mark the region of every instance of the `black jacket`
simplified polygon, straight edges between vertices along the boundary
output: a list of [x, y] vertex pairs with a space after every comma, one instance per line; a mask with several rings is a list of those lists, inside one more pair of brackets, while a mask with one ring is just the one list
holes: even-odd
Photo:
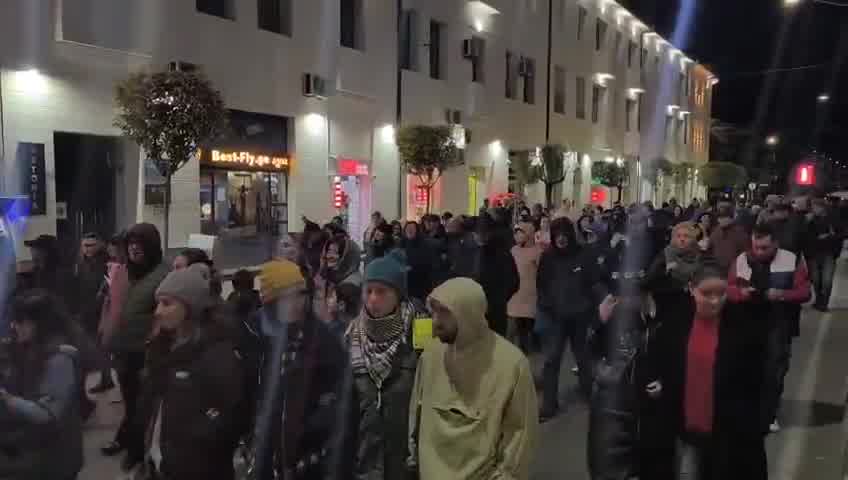
[[141, 400], [140, 420], [147, 434], [146, 445], [149, 450], [154, 425], [161, 408], [161, 423], [160, 446], [162, 453], [160, 471], [165, 478], [201, 478], [217, 480], [230, 480], [234, 478], [233, 457], [243, 425], [245, 380], [243, 365], [229, 334], [208, 332], [194, 342], [171, 349], [172, 342], [163, 338], [153, 341], [148, 352], [148, 363], [144, 373], [143, 393]]
[[76, 294], [75, 299], [75, 305], [70, 306], [74, 312], [79, 315], [79, 320], [82, 326], [89, 332], [96, 332], [100, 319], [100, 315], [103, 299], [99, 294], [105, 279], [108, 257], [103, 253], [91, 258], [81, 259], [75, 267]]
[[[586, 250], [577, 243], [576, 234], [572, 223], [566, 218], [559, 218], [551, 224], [551, 247], [543, 253], [537, 273], [538, 308], [555, 319], [584, 314], [592, 311], [600, 301], [599, 289], [602, 279], [598, 251], [594, 249]], [[557, 248], [556, 238], [563, 233], [568, 239], [568, 246], [564, 249]]]
[[694, 318], [694, 303], [690, 300], [685, 307], [674, 312], [658, 309], [658, 320], [662, 323], [656, 335], [655, 350], [663, 384], [661, 403], [664, 414], [661, 418], [668, 423], [664, 432], [673, 437], [681, 437], [712, 452], [710, 464], [705, 467], [709, 474], [706, 480], [759, 480], [767, 478], [767, 465], [765, 460], [764, 439], [770, 420], [763, 420], [760, 411], [760, 392], [764, 376], [766, 318], [751, 315], [746, 305], [727, 304], [720, 320], [718, 349], [714, 371], [714, 414], [713, 433], [708, 436], [685, 431], [685, 410], [684, 410], [688, 344]]
[[513, 257], [508, 247], [501, 242], [494, 242], [478, 247], [474, 252], [474, 265], [472, 278], [482, 286], [488, 302], [487, 316], [491, 323], [492, 319], [505, 318], [506, 314], [507, 303], [518, 290], [520, 282], [518, 270]]
[[424, 301], [433, 289], [436, 276], [438, 272], [438, 265], [439, 255], [434, 246], [430, 241], [422, 235], [419, 236], [412, 240], [404, 239], [402, 246], [406, 254], [408, 264], [410, 269], [408, 273], [408, 297]]

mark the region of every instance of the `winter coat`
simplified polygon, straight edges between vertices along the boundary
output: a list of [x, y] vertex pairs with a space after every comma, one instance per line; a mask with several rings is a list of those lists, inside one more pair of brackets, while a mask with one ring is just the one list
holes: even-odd
[[[668, 317], [674, 317], [673, 313], [678, 311], [691, 301], [691, 296], [688, 290], [689, 286], [688, 282], [682, 282], [671, 275], [667, 267], [667, 258], [665, 252], [661, 252], [656, 258], [648, 270], [644, 283], [645, 288], [650, 291], [658, 310], [669, 312]], [[702, 263], [700, 256], [696, 263]]]
[[406, 254], [408, 263], [410, 269], [408, 273], [408, 293], [409, 297], [423, 302], [432, 290], [435, 285], [435, 280], [437, 273], [438, 253], [433, 246], [422, 234], [416, 238], [411, 240], [405, 238], [402, 244], [402, 247]]
[[159, 470], [165, 479], [200, 478], [215, 480], [230, 480], [234, 478], [233, 457], [243, 425], [245, 380], [242, 362], [236, 352], [234, 344], [229, 335], [206, 330], [195, 340], [172, 349], [173, 341], [158, 338], [150, 346], [146, 368], [143, 375], [143, 391], [140, 402], [140, 410], [146, 434], [146, 447], [149, 452], [157, 418], [161, 422], [159, 442], [162, 458]]
[[82, 259], [76, 265], [74, 274], [75, 284], [77, 289], [75, 297], [76, 303], [72, 308], [77, 315], [82, 326], [91, 334], [95, 333], [99, 324], [101, 308], [103, 299], [98, 295], [104, 282], [107, 271], [107, 256], [103, 253], [94, 257]]
[[107, 269], [107, 279], [101, 294], [104, 298], [98, 330], [101, 344], [110, 346], [113, 335], [121, 327], [122, 314], [129, 285], [128, 273], [125, 265], [115, 262], [109, 262]]
[[807, 221], [805, 217], [799, 214], [795, 214], [786, 220], [772, 220], [769, 225], [773, 228], [774, 234], [780, 248], [798, 254], [803, 253], [805, 242], [807, 239]]
[[520, 283], [519, 273], [514, 259], [509, 249], [500, 242], [495, 242], [482, 246], [478, 246], [473, 256], [474, 264], [472, 278], [482, 286], [488, 302], [487, 316], [490, 322], [501, 318], [505, 318], [507, 314], [507, 303], [519, 289]]
[[286, 323], [273, 319], [274, 314], [267, 305], [260, 311], [263, 348], [261, 391], [255, 433], [258, 470], [257, 480], [271, 480], [274, 467], [287, 471], [293, 480], [309, 480], [327, 475], [335, 454], [331, 448], [338, 443], [336, 435], [342, 433], [339, 401], [342, 395], [344, 377], [347, 371], [347, 355], [338, 336], [332, 333], [327, 325], [313, 316], [296, 323]]
[[652, 346], [652, 339], [658, 325], [649, 313], [648, 304], [637, 299], [635, 305], [619, 303], [607, 323], [595, 322], [589, 333], [589, 352], [593, 378], [587, 450], [591, 478], [601, 480], [624, 480], [636, 477], [654, 467], [652, 463], [656, 449], [663, 441], [660, 404], [646, 395], [646, 386], [661, 377]]
[[118, 352], [143, 352], [147, 341], [152, 331], [153, 315], [156, 305], [155, 292], [159, 285], [169, 272], [168, 265], [160, 264], [141, 278], [130, 280], [122, 310], [120, 326], [115, 332], [110, 344], [112, 350]]
[[519, 290], [512, 296], [507, 306], [507, 314], [514, 318], [535, 318], [536, 314], [537, 294], [536, 278], [541, 258], [541, 250], [533, 244], [532, 233], [529, 237], [528, 245], [524, 247], [514, 246], [511, 251], [519, 274]]
[[[834, 257], [839, 255], [842, 247], [842, 243], [838, 234], [838, 229], [832, 218], [828, 216], [814, 216], [808, 225], [809, 227], [805, 249], [805, 254], [806, 258], [825, 258], [829, 256]], [[829, 235], [825, 238], [819, 238], [820, 235]]]
[[449, 345], [435, 340], [423, 352], [418, 366], [410, 407], [410, 465], [417, 467], [420, 480], [462, 479], [527, 479], [538, 435], [538, 405], [529, 362], [520, 350], [488, 328], [485, 316], [486, 306], [485, 296], [479, 285], [466, 277], [451, 280], [434, 290], [431, 296], [452, 311], [458, 323], [458, 332], [454, 343]]
[[655, 350], [663, 387], [660, 402], [664, 414], [661, 418], [668, 423], [663, 431], [672, 438], [681, 438], [712, 453], [707, 469], [711, 474], [706, 480], [746, 480], [767, 478], [767, 465], [765, 461], [764, 435], [771, 420], [762, 421], [760, 396], [755, 393], [760, 391], [764, 382], [765, 343], [768, 318], [754, 315], [749, 306], [728, 303], [721, 314], [713, 379], [713, 420], [712, 433], [708, 435], [688, 431], [685, 427], [685, 396], [689, 340], [695, 316], [694, 304], [691, 299], [685, 306], [675, 311], [665, 310], [658, 306], [658, 319], [661, 326], [656, 334]]
[[751, 244], [751, 237], [748, 231], [741, 225], [735, 222], [725, 227], [716, 227], [711, 234], [709, 243], [712, 256], [716, 259], [719, 265], [724, 271], [728, 271], [731, 265], [741, 253], [748, 250]]
[[76, 477], [83, 464], [82, 427], [79, 410], [81, 379], [77, 348], [61, 342], [56, 342], [49, 346], [46, 362], [40, 378], [33, 378], [28, 372], [10, 371], [10, 378], [3, 385], [15, 399], [11, 410], [5, 405], [0, 405], [0, 480], [63, 480]]
[[344, 479], [355, 480], [401, 480], [414, 478], [407, 464], [408, 450], [407, 446], [408, 436], [410, 399], [419, 355], [412, 347], [412, 333], [410, 330], [407, 342], [401, 345], [393, 360], [391, 372], [384, 382], [380, 392], [367, 372], [350, 374], [345, 388], [346, 396], [347, 433], [339, 453], [342, 457], [342, 466], [336, 470], [345, 473]]
[[463, 277], [467, 277], [471, 278], [473, 275], [475, 254], [478, 247], [472, 233], [463, 233], [447, 234], [446, 247], [448, 278]]

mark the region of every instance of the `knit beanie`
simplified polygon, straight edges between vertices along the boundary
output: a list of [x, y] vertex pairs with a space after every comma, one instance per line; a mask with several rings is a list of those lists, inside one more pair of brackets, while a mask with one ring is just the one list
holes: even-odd
[[407, 273], [409, 269], [404, 251], [396, 248], [384, 256], [376, 259], [367, 265], [365, 272], [365, 281], [369, 282], [373, 281], [382, 283], [396, 290], [401, 298], [405, 298], [407, 294]]
[[259, 275], [260, 291], [263, 303], [273, 302], [281, 295], [283, 291], [289, 288], [306, 282], [298, 265], [288, 260], [273, 260], [263, 265]]
[[177, 299], [189, 309], [189, 315], [196, 320], [200, 318], [204, 311], [213, 305], [213, 299], [210, 287], [211, 274], [208, 265], [200, 263], [189, 266], [187, 269], [170, 272], [160, 284], [156, 291], [156, 297], [169, 296]]

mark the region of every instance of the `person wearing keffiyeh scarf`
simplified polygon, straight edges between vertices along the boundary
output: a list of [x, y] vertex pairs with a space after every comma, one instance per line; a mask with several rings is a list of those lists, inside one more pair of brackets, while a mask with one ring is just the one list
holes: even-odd
[[407, 440], [409, 403], [418, 356], [412, 341], [412, 329], [418, 310], [407, 296], [407, 266], [402, 250], [396, 250], [371, 262], [365, 270], [364, 304], [358, 317], [351, 323], [346, 335], [350, 353], [350, 375], [345, 394], [348, 398], [341, 404], [346, 406], [347, 434], [339, 451], [343, 456], [337, 471], [349, 475], [345, 478], [360, 480], [390, 480], [410, 478], [406, 465], [405, 447]]

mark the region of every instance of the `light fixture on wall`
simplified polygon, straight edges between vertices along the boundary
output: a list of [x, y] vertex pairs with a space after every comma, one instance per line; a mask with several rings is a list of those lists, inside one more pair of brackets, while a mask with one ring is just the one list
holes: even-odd
[[394, 125], [388, 124], [381, 127], [381, 138], [384, 144], [395, 144], [395, 130]]
[[615, 158], [612, 156], [607, 156], [604, 158], [604, 162], [606, 163], [610, 163], [610, 164], [615, 162]]
[[677, 105], [669, 105], [667, 108], [667, 115], [669, 116], [673, 116], [680, 107]]
[[597, 73], [594, 77], [595, 83], [600, 86], [606, 87], [609, 82], [615, 79], [615, 76], [609, 73]]
[[493, 140], [489, 145], [489, 151], [492, 156], [499, 156], [502, 154], [503, 150], [503, 146], [501, 141], [499, 140]]
[[37, 69], [33, 68], [31, 69], [23, 70], [16, 72], [15, 77], [17, 87], [24, 92], [31, 95], [42, 95], [47, 93], [47, 78]]
[[322, 133], [325, 127], [325, 123], [326, 119], [323, 115], [316, 113], [309, 113], [305, 118], [305, 125], [308, 132], [313, 135], [318, 135]]
[[641, 88], [629, 88], [627, 91], [628, 98], [632, 100], [637, 100], [640, 95], [645, 93], [645, 89]]

